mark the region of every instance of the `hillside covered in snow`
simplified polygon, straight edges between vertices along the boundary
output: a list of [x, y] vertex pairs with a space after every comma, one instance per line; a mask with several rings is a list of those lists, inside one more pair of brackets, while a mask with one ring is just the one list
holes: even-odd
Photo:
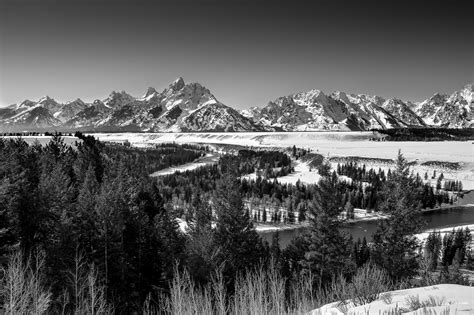
[[451, 284], [441, 284], [432, 286], [401, 290], [382, 293], [378, 299], [367, 304], [357, 305], [347, 301], [347, 303], [336, 302], [328, 304], [311, 312], [310, 315], [335, 314], [350, 314], [354, 315], [359, 314], [457, 314], [473, 314], [474, 310], [474, 287]]

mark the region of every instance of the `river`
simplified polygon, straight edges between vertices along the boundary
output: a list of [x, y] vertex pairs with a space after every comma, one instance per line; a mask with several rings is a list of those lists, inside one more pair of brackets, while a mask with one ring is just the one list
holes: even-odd
[[[467, 207], [461, 207], [432, 211], [423, 213], [423, 217], [425, 222], [424, 230], [444, 228], [470, 224], [474, 224], [474, 206], [469, 206]], [[363, 221], [359, 222], [351, 223], [346, 224], [344, 229], [356, 240], [365, 236], [368, 241], [370, 241], [377, 227], [378, 221]], [[279, 231], [280, 245], [284, 249], [296, 235], [302, 232], [306, 228], [300, 228], [296, 229]], [[259, 233], [263, 239], [271, 243], [275, 231], [271, 231], [267, 232], [261, 232]]]

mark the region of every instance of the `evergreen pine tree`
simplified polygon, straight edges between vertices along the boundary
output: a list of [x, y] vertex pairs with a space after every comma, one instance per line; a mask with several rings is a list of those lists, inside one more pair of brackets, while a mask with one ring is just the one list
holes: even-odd
[[252, 223], [249, 219], [244, 209], [241, 195], [239, 191], [239, 185], [236, 179], [226, 175], [218, 182], [212, 201], [216, 216], [216, 225], [214, 235], [214, 245], [222, 247], [216, 258], [217, 265], [223, 265], [223, 274], [230, 289], [233, 287], [233, 282], [237, 273], [256, 267], [265, 256], [265, 250], [263, 244]]
[[380, 203], [378, 210], [390, 214], [389, 218], [380, 222], [376, 231], [373, 236], [373, 248], [371, 256], [375, 263], [386, 270], [391, 277], [396, 280], [413, 276], [418, 268], [417, 255], [418, 243], [414, 235], [421, 227], [420, 214], [419, 195], [413, 184], [413, 178], [410, 177], [409, 167], [407, 161], [399, 151], [396, 163], [396, 169], [385, 183], [381, 192], [383, 202]]
[[96, 204], [96, 198], [99, 191], [99, 185], [97, 181], [94, 168], [91, 165], [87, 170], [84, 180], [79, 191], [79, 194], [77, 198], [76, 211], [73, 218], [75, 231], [77, 245], [81, 250], [85, 250], [88, 254], [93, 251], [93, 245], [96, 241], [97, 231], [94, 213]]
[[429, 269], [431, 271], [436, 270], [438, 262], [440, 258], [440, 254], [442, 246], [442, 241], [441, 236], [439, 232], [433, 232], [429, 234], [425, 244], [425, 254], [427, 261], [428, 259]]
[[302, 203], [300, 203], [298, 207], [298, 223], [304, 222], [306, 219], [306, 208], [304, 204]]
[[281, 254], [280, 243], [279, 232], [277, 231], [273, 234], [272, 238], [272, 242], [270, 248], [270, 254], [272, 258], [277, 263], [279, 262]]
[[294, 214], [292, 201], [290, 200], [288, 208], [288, 220], [287, 218], [288, 223], [293, 224], [295, 223], [295, 214]]
[[342, 193], [339, 187], [339, 182], [337, 176], [328, 176], [321, 179], [318, 184], [318, 193], [314, 201], [314, 206], [310, 208], [311, 214], [311, 225], [308, 232], [305, 237], [308, 248], [302, 263], [304, 270], [311, 273], [316, 276], [320, 284], [327, 283], [334, 275], [342, 273], [343, 274], [351, 272], [354, 267], [351, 257], [351, 243], [350, 239], [341, 229], [341, 221], [339, 221], [338, 216], [343, 209], [341, 202], [342, 198]]

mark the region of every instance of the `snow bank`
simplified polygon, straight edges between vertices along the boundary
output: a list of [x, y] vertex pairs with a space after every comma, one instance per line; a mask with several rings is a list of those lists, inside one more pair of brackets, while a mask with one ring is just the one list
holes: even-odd
[[[403, 314], [474, 314], [474, 287], [450, 284], [442, 284], [440, 285], [393, 291], [385, 293], [388, 298], [384, 299], [380, 298], [368, 304], [358, 306], [354, 306], [352, 303], [346, 304], [347, 309], [343, 309], [338, 302], [328, 304], [309, 313], [310, 315], [331, 314], [392, 314], [389, 312], [398, 308], [398, 310], [404, 309]], [[437, 306], [431, 306], [424, 309], [413, 309], [409, 299], [419, 299], [420, 303], [430, 299], [430, 298], [438, 304]]]

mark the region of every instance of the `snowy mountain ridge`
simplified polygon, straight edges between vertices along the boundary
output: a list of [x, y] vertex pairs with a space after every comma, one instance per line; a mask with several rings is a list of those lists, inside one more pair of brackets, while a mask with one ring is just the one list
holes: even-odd
[[362, 94], [352, 94], [338, 91], [328, 94], [316, 89], [280, 97], [261, 108], [253, 107], [240, 112], [222, 103], [205, 87], [198, 83], [186, 83], [181, 76], [161, 92], [152, 87], [148, 88], [141, 97], [134, 97], [124, 91], [112, 91], [107, 98], [87, 103], [79, 99], [62, 104], [47, 95], [36, 102], [28, 100], [0, 109], [0, 131], [13, 131], [46, 129], [63, 130], [175, 132], [207, 131], [304, 131], [327, 130], [368, 130], [374, 128], [414, 127], [437, 126], [458, 128], [473, 127], [474, 123], [471, 119], [471, 105], [473, 101], [473, 84], [468, 84], [464, 88], [449, 95], [436, 93], [431, 98], [419, 103], [406, 102], [397, 98], [385, 99], [381, 97]]

